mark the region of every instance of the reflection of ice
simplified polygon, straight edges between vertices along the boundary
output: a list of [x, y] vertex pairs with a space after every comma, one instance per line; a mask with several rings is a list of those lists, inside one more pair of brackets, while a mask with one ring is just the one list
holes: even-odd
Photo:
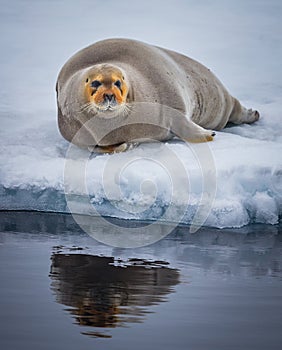
[[[189, 274], [189, 270], [197, 267], [201, 271], [233, 276], [253, 278], [267, 276], [276, 276], [282, 279], [282, 230], [281, 225], [270, 226], [256, 224], [239, 229], [227, 229], [221, 230], [203, 227], [195, 234], [189, 234], [188, 227], [178, 227], [166, 238], [156, 243], [146, 247], [133, 249], [114, 248], [100, 244], [81, 231], [80, 227], [76, 224], [70, 215], [31, 213], [1, 213], [0, 215], [0, 232], [14, 232], [33, 233], [36, 239], [46, 239], [46, 237], [56, 237], [62, 241], [61, 253], [65, 254], [81, 252], [91, 255], [100, 255], [109, 256], [126, 261], [132, 258], [150, 261], [160, 260], [169, 262], [171, 267], [176, 268], [180, 266]], [[111, 219], [112, 223], [120, 227], [140, 226], [141, 223], [124, 220]], [[100, 225], [97, 229], [106, 237], [108, 232]], [[160, 233], [163, 225], [159, 225]], [[76, 246], [72, 247], [75, 242]]]
[[[154, 305], [165, 301], [165, 296], [173, 291], [172, 287], [179, 282], [179, 274], [177, 270], [165, 267], [159, 261], [153, 264], [139, 259], [129, 261], [126, 266], [119, 266], [120, 260], [116, 266], [114, 257], [100, 257], [91, 255], [79, 254], [53, 254], [50, 275], [52, 282], [52, 289], [56, 296], [58, 302], [68, 307], [68, 311], [74, 316], [77, 324], [90, 327], [99, 328], [112, 328], [120, 326], [124, 326], [128, 323], [142, 322], [146, 313], [149, 312], [148, 306]], [[108, 336], [105, 333], [91, 330], [83, 333], [94, 336]]]
[[[282, 278], [282, 230], [281, 226], [251, 225], [239, 230], [229, 229], [223, 231], [215, 229], [203, 228], [196, 235], [186, 236], [185, 240], [186, 244], [181, 244], [182, 248], [181, 252], [178, 252], [178, 259], [182, 261], [197, 267], [203, 270], [230, 276], [252, 277], [259, 278], [257, 277], [269, 276]], [[185, 238], [186, 228], [179, 228], [174, 237], [177, 238], [177, 234]]]

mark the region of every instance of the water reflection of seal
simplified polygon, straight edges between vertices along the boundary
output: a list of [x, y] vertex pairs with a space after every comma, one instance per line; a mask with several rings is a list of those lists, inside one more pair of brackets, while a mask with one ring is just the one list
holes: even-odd
[[[132, 141], [137, 139], [145, 140], [149, 138], [162, 141], [169, 139], [175, 135], [186, 141], [196, 142], [211, 141], [214, 135], [213, 130], [221, 130], [229, 121], [238, 124], [255, 122], [259, 117], [259, 113], [243, 107], [236, 98], [232, 97], [212, 72], [201, 64], [190, 58], [175, 52], [133, 40], [125, 39], [108, 39], [94, 44], [78, 52], [66, 62], [59, 74], [57, 84], [58, 124], [62, 135], [69, 141], [83, 147], [98, 145], [97, 151], [106, 152], [126, 150]], [[168, 106], [158, 113], [155, 107], [148, 120], [144, 118], [145, 112], [138, 110], [137, 117], [138, 124], [132, 124], [119, 128], [119, 126], [130, 121], [131, 113], [131, 106], [136, 103], [163, 106]], [[105, 119], [107, 125], [111, 124], [113, 129], [119, 129], [106, 138], [96, 128], [98, 119]], [[85, 127], [86, 122], [97, 115], [96, 121]], [[80, 128], [84, 129], [79, 137], [75, 137]]]
[[[164, 266], [164, 262], [149, 262], [139, 259], [132, 259], [128, 261], [126, 266], [115, 266], [115, 260], [111, 257], [104, 257], [82, 254], [53, 254], [50, 276], [52, 280], [52, 289], [55, 293], [58, 302], [72, 308], [69, 311], [74, 315], [77, 323], [82, 326], [108, 328], [118, 327], [133, 322], [142, 322], [149, 306], [157, 304], [165, 301], [165, 296], [173, 291], [173, 286], [179, 283], [179, 273], [177, 270]], [[105, 334], [94, 330], [84, 334], [95, 336], [105, 336]]]

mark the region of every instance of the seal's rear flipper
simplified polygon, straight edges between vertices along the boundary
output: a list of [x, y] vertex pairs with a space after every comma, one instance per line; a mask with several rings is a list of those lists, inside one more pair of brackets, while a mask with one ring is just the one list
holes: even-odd
[[250, 124], [255, 122], [259, 119], [260, 115], [258, 111], [256, 110], [248, 109], [242, 106], [238, 100], [234, 98], [234, 106], [228, 121], [235, 124], [241, 124], [245, 123]]

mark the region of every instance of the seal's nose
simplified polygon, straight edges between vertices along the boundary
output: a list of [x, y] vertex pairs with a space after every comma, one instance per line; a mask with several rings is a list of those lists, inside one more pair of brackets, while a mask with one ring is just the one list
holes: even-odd
[[103, 96], [105, 101], [112, 102], [115, 100], [115, 95], [113, 94], [104, 94], [104, 96]]

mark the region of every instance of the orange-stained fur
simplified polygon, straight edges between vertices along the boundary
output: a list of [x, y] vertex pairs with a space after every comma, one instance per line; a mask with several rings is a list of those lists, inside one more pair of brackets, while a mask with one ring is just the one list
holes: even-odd
[[[109, 67], [103, 68], [103, 72], [98, 71], [97, 73], [93, 72], [90, 74], [85, 83], [85, 93], [87, 102], [92, 102], [98, 106], [103, 102], [104, 98], [104, 94], [113, 94], [118, 104], [121, 104], [126, 102], [128, 92], [128, 88], [121, 72], [115, 71]], [[96, 80], [102, 84], [96, 88], [91, 87], [91, 83]], [[114, 84], [118, 79], [121, 83], [121, 90], [116, 86]]]

